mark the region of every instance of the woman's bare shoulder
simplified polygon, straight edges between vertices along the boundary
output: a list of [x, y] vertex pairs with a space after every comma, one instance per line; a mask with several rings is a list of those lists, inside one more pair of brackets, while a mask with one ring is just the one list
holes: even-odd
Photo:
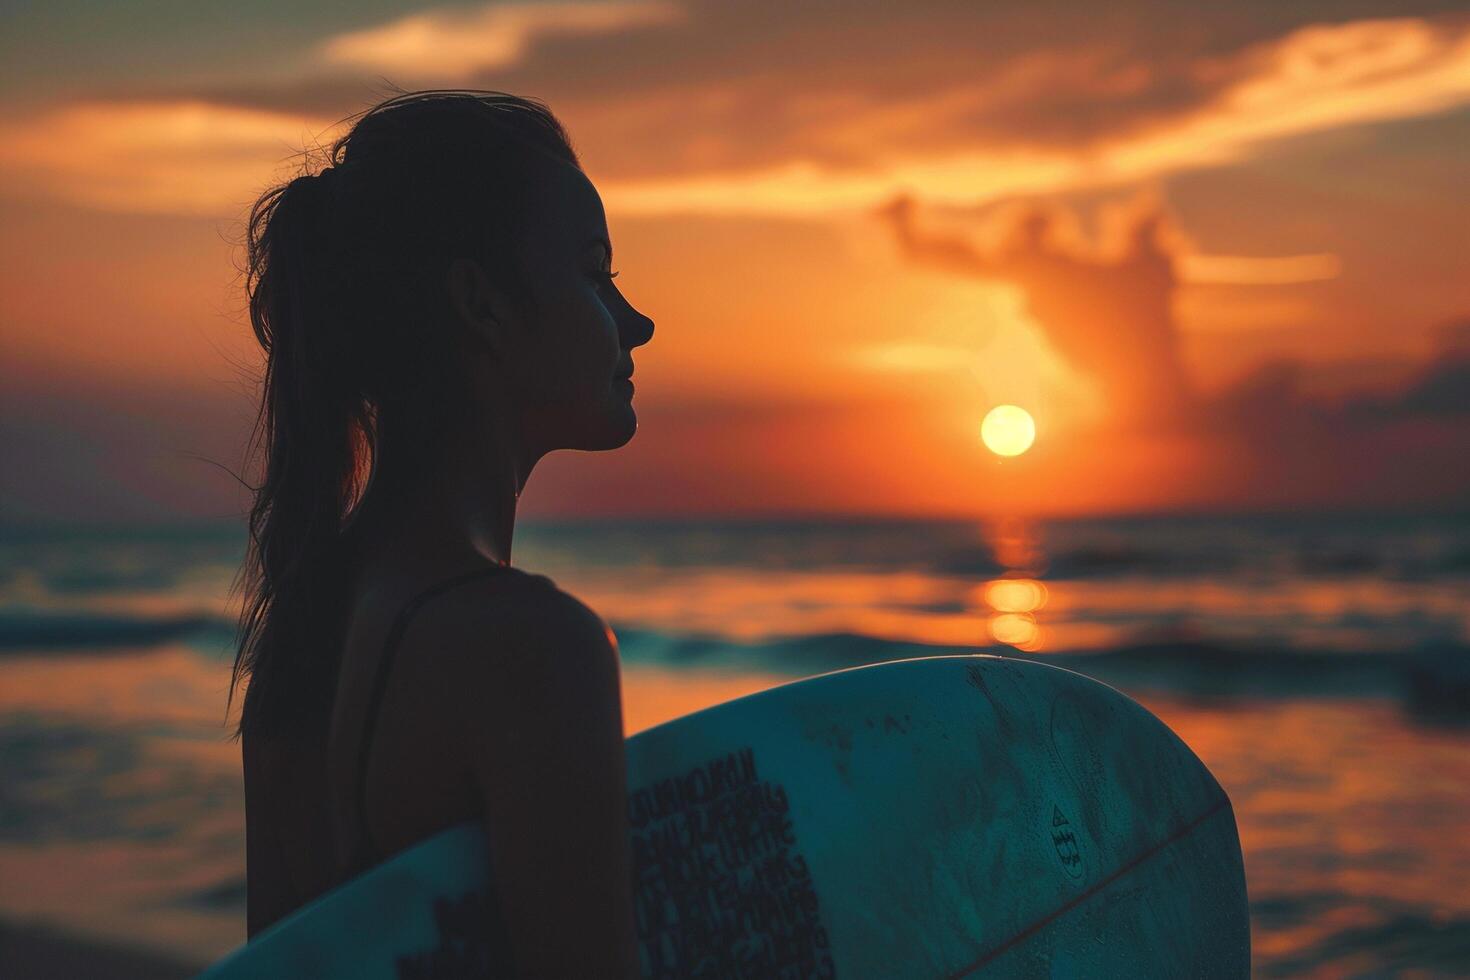
[[582, 687], [582, 694], [618, 697], [617, 641], [604, 620], [592, 608], [545, 576], [513, 570], [518, 579], [508, 583], [491, 578], [467, 583], [453, 593], [453, 601], [426, 606], [415, 625], [415, 652], [446, 692], [467, 695], [474, 713], [482, 714], [489, 698], [503, 708], [541, 710], [557, 691], [564, 696]]
[[498, 640], [509, 654], [529, 649], [559, 649], [570, 643], [575, 647], [579, 641], [612, 642], [612, 636], [604, 620], [591, 607], [544, 575], [513, 569], [509, 573], [517, 578], [506, 585], [489, 578], [469, 583], [461, 590], [456, 603], [444, 607], [438, 624], [440, 636], [456, 636], [473, 642]]
[[[636, 933], [631, 891], [632, 859], [627, 821], [624, 737], [616, 643], [605, 622], [587, 604], [547, 580], [465, 594], [443, 613], [441, 640], [433, 654], [438, 710], [449, 730], [450, 757], [463, 771], [484, 815], [506, 927], [517, 940], [517, 955], [532, 976], [637, 976]], [[577, 943], [566, 942], [567, 922], [577, 923]]]

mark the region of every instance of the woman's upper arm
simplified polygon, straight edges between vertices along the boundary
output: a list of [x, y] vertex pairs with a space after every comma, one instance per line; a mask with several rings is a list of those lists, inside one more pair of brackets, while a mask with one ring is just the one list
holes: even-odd
[[479, 621], [481, 636], [461, 647], [472, 661], [464, 667], [457, 714], [472, 780], [483, 805], [492, 863], [492, 879], [519, 976], [638, 977], [626, 793], [619, 667], [615, 642], [604, 622], [581, 602], [554, 587], [533, 594], [516, 596], [514, 608], [487, 606]]
[[260, 752], [253, 735], [246, 735], [241, 738], [243, 775], [245, 787], [247, 892], [247, 937], [251, 938], [278, 918], [287, 904], [286, 886], [287, 878], [279, 850], [268, 832], [264, 809]]

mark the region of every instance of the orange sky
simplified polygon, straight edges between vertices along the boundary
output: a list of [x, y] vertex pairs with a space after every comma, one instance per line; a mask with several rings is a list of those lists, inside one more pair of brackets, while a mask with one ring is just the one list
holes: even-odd
[[[0, 435], [9, 463], [0, 477], [0, 520], [152, 520], [237, 514], [245, 503], [231, 477], [199, 456], [239, 470], [252, 409], [249, 373], [257, 363], [236, 270], [243, 209], [270, 181], [290, 175], [292, 149], [334, 135], [333, 122], [384, 95], [380, 79], [408, 89], [468, 85], [539, 96], [562, 117], [606, 206], [624, 292], [659, 325], [639, 359], [640, 434], [616, 454], [559, 453], [541, 463], [524, 499], [525, 514], [790, 512], [1053, 513], [1314, 506], [1441, 506], [1461, 503], [1470, 484], [1467, 234], [1470, 202], [1462, 183], [1470, 121], [1470, 20], [1446, 3], [1242, 3], [1207, 11], [1133, 0], [1100, 17], [1088, 4], [733, 5], [638, 1], [436, 7], [367, 2], [347, 16], [273, 8], [120, 16], [108, 5], [75, 2], [20, 14], [0, 45], [6, 112], [0, 125]], [[1024, 405], [1038, 420], [1035, 449], [1003, 461], [980, 446], [979, 419], [997, 402]]]

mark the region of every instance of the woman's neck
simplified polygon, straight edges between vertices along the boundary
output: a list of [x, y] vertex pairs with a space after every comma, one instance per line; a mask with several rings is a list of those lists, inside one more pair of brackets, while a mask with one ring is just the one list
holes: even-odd
[[394, 440], [389, 432], [381, 432], [374, 469], [348, 532], [362, 568], [389, 568], [398, 573], [472, 567], [476, 563], [510, 564], [515, 517], [519, 496], [529, 471], [515, 445], [501, 433], [481, 427], [472, 433], [464, 430], [455, 440]]

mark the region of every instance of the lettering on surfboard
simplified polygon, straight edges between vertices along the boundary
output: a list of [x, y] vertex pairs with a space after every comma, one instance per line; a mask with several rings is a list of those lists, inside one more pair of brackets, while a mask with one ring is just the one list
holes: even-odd
[[439, 898], [434, 901], [433, 911], [438, 942], [433, 949], [396, 958], [398, 980], [450, 980], [454, 978], [509, 976], [511, 969], [508, 946], [502, 933], [487, 934], [485, 923], [493, 921], [486, 894], [470, 891], [457, 898]]
[[1082, 858], [1078, 842], [1069, 822], [1054, 802], [1051, 831], [1052, 841], [1058, 857], [1064, 869], [1071, 878], [1079, 878], [1082, 873]]
[[747, 747], [711, 760], [678, 775], [635, 790], [629, 796], [639, 941], [644, 976], [656, 978], [693, 977], [798, 980], [836, 977], [827, 934], [820, 920], [818, 899], [806, 861], [797, 850], [785, 787], [758, 775], [753, 749]]

